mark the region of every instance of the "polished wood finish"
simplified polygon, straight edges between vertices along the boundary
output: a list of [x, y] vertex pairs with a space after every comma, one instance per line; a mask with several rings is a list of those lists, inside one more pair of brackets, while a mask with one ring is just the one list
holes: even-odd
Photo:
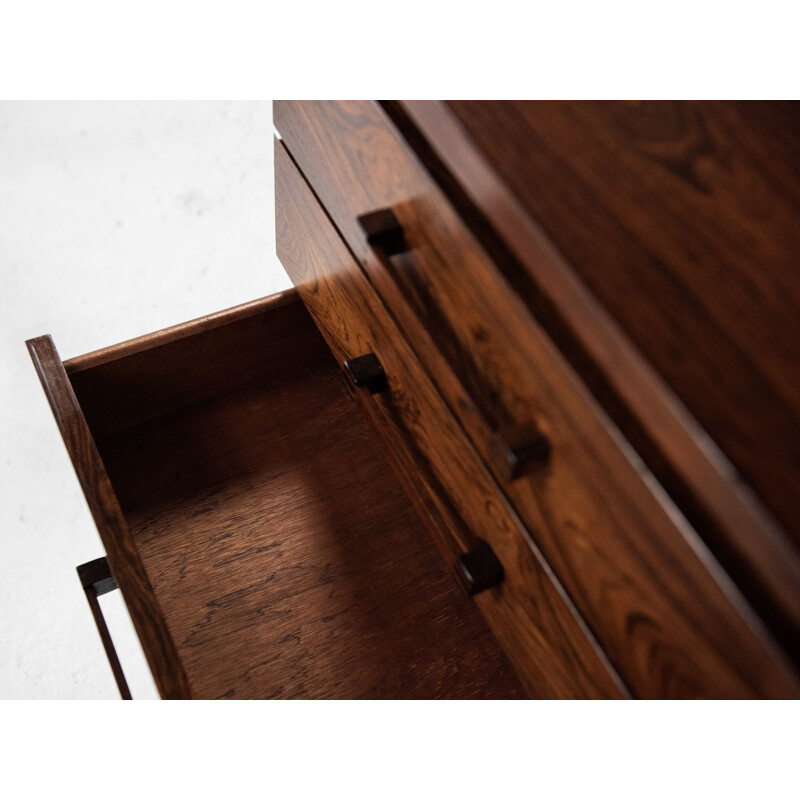
[[120, 343], [112, 345], [64, 361], [65, 369], [70, 377], [82, 371], [102, 365], [168, 344], [202, 333], [226, 326], [243, 319], [264, 313], [267, 308], [274, 311], [285, 305], [296, 302], [296, 293], [291, 290], [270, 295], [268, 299], [261, 298], [216, 312]]
[[159, 602], [154, 593], [139, 551], [134, 541], [80, 405], [50, 336], [43, 336], [28, 341], [27, 345], [101, 538], [115, 581], [122, 591], [132, 621], [142, 645], [156, 685], [162, 697], [172, 699], [189, 698], [191, 694], [189, 684]]
[[[546, 462], [550, 451], [549, 441], [531, 423], [500, 425], [490, 422], [484, 417], [479, 421], [485, 432], [489, 430], [487, 455], [493, 459], [495, 470], [508, 480], [512, 480]], [[382, 209], [359, 217], [359, 223], [375, 253], [389, 275], [394, 273], [391, 257], [409, 252], [411, 248], [406, 240], [402, 226], [391, 209]]]
[[153, 346], [118, 347], [113, 358], [86, 358], [72, 377], [125, 520], [195, 698], [519, 698], [526, 693], [477, 609], [453, 581], [349, 394], [335, 361], [294, 292], [221, 315], [211, 327], [200, 321], [183, 327], [183, 335], [154, 335]]
[[[199, 405], [219, 395], [223, 377], [196, 356], [200, 347], [211, 361], [225, 362], [224, 385], [230, 392], [251, 382], [253, 375], [271, 371], [291, 379], [302, 367], [303, 359], [287, 359], [284, 354], [292, 347], [299, 352], [316, 347], [318, 336], [312, 326], [299, 324], [296, 293], [292, 290], [152, 334], [151, 346], [147, 347], [145, 337], [66, 361], [64, 365], [84, 414], [95, 436], [105, 435], [192, 405]], [[240, 346], [243, 340], [250, 342], [261, 341], [261, 348]], [[215, 324], [208, 326], [208, 319], [215, 319]]]
[[[501, 430], [532, 422], [554, 445], [550, 463], [541, 472], [507, 484], [497, 477], [530, 532], [633, 693], [643, 697], [797, 697], [798, 681], [744, 600], [658, 488], [473, 237], [374, 103], [282, 102], [275, 106], [275, 122], [288, 149], [453, 411], [488, 465], [492, 436]], [[371, 250], [356, 220], [360, 215], [391, 206], [404, 228], [412, 252], [394, 257], [390, 269]]]
[[454, 102], [449, 105], [483, 154], [583, 280], [669, 384], [800, 545], [797, 499], [800, 488], [800, 193], [800, 103], [707, 102], [636, 103]]
[[800, 479], [800, 279], [794, 266], [800, 242], [800, 106], [788, 103], [279, 102], [275, 105], [277, 250], [297, 289], [62, 362], [48, 336], [27, 343], [107, 551], [112, 578], [80, 574], [124, 697], [127, 689], [96, 598], [115, 581], [121, 588], [162, 697], [235, 698], [800, 697], [800, 526], [794, 514]]
[[[765, 616], [787, 649], [800, 656], [800, 556], [792, 542], [751, 491], [743, 484], [729, 461], [710, 438], [546, 236], [533, 216], [489, 160], [494, 140], [486, 137], [483, 150], [444, 102], [437, 101], [387, 101], [383, 106], [491, 256], [498, 268], [547, 331], [667, 491], [759, 611]], [[545, 202], [552, 185], [534, 182], [539, 202]], [[617, 193], [616, 202], [623, 203], [628, 195]], [[467, 113], [475, 104], [462, 105], [462, 113]], [[567, 215], [571, 225], [578, 217]], [[527, 139], [516, 145], [524, 149]]]
[[367, 387], [354, 391], [359, 403], [381, 437], [390, 459], [453, 568], [459, 573], [458, 557], [479, 545], [477, 535], [487, 540], [505, 569], [504, 581], [474, 597], [532, 697], [620, 697], [628, 694], [542, 558], [484, 468], [403, 337], [280, 143], [276, 143], [276, 223], [278, 254], [339, 363], [367, 353], [376, 354], [386, 374], [388, 390], [372, 395]]

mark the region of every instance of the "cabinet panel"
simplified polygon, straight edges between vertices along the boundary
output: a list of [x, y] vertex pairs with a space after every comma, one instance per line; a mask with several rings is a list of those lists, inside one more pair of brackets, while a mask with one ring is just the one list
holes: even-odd
[[474, 597], [532, 697], [561, 698], [619, 697], [628, 694], [520, 523], [477, 456], [371, 286], [280, 144], [276, 143], [277, 239], [279, 256], [340, 364], [366, 353], [376, 353], [385, 371], [388, 390], [372, 395], [361, 389], [354, 394], [384, 442], [389, 455], [451, 564], [476, 545], [478, 538], [488, 542], [506, 570], [503, 583]]
[[[709, 697], [796, 696], [798, 681], [753, 612], [585, 388], [374, 103], [280, 102], [275, 107], [275, 122], [291, 154], [426, 369], [611, 660], [635, 695], [646, 697]], [[493, 444], [497, 434], [530, 426], [548, 436], [551, 456], [543, 468], [510, 481], [498, 471]], [[390, 207], [402, 226], [408, 247], [387, 259], [370, 246], [358, 219], [365, 214]]]

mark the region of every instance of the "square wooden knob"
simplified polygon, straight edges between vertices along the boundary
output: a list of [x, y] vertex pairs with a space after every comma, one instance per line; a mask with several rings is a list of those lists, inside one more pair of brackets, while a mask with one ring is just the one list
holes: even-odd
[[358, 221], [366, 235], [368, 243], [374, 248], [381, 251], [385, 256], [390, 256], [405, 252], [408, 248], [402, 226], [391, 208], [385, 208], [359, 216]]
[[481, 540], [476, 546], [466, 553], [459, 556], [458, 562], [468, 587], [468, 591], [472, 595], [493, 587], [501, 583], [504, 577], [504, 568], [488, 543]]
[[364, 387], [372, 394], [382, 392], [388, 389], [388, 384], [385, 372], [377, 356], [373, 353], [369, 353], [344, 362], [344, 368], [355, 386], [360, 388]]

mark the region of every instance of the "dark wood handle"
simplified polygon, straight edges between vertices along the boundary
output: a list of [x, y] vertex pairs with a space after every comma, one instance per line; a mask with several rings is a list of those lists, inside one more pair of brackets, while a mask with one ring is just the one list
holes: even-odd
[[98, 597], [116, 589], [117, 585], [112, 575], [106, 558], [102, 557], [77, 567], [77, 572], [83, 588], [121, 696], [123, 700], [132, 700], [131, 694], [98, 601]]
[[[496, 468], [505, 479], [512, 480], [526, 473], [529, 469], [546, 462], [550, 453], [550, 441], [531, 424], [518, 425], [499, 431], [489, 424], [483, 415], [478, 412], [484, 426], [490, 433], [489, 455]], [[358, 217], [358, 221], [366, 236], [367, 241], [391, 277], [397, 282], [389, 258], [409, 250], [402, 225], [391, 208], [384, 208]], [[477, 411], [479, 407], [473, 398], [473, 405]]]
[[473, 595], [499, 585], [504, 580], [504, 568], [488, 543], [483, 540], [478, 540], [475, 546], [467, 552], [460, 555], [457, 562], [460, 569], [469, 594]]
[[388, 390], [388, 385], [385, 372], [377, 356], [372, 352], [346, 361], [343, 366], [352, 383], [359, 388], [364, 388], [372, 394], [379, 393]]

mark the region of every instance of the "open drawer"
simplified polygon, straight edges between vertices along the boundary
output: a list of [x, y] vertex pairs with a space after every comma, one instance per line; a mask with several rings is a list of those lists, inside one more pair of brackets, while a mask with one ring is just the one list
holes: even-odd
[[303, 305], [291, 291], [62, 363], [49, 336], [32, 339], [28, 346], [96, 522], [116, 584], [121, 589], [161, 695], [170, 698], [518, 698], [526, 694], [477, 608], [452, 578], [345, 385], [338, 366]]

